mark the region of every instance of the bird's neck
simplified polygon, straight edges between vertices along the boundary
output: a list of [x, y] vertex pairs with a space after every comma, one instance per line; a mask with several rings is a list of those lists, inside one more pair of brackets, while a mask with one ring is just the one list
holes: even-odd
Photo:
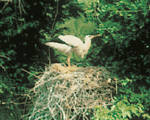
[[86, 47], [89, 49], [91, 45], [91, 39], [86, 39], [85, 42]]

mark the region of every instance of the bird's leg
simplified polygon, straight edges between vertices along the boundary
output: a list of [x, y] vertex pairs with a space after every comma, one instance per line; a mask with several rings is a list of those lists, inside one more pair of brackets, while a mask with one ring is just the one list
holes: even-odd
[[68, 54], [67, 62], [68, 66], [69, 68], [70, 66], [70, 54]]

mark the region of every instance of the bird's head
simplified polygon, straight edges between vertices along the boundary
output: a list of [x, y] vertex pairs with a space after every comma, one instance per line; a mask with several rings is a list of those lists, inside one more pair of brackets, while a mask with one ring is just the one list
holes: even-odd
[[91, 39], [92, 39], [99, 36], [99, 34], [97, 35], [86, 35], [85, 38], [85, 43], [91, 43]]
[[86, 34], [85, 39], [91, 39], [91, 35], [87, 35]]
[[87, 44], [91, 43], [91, 35], [86, 35], [85, 38], [85, 44]]
[[86, 34], [85, 39], [92, 39], [99, 36], [99, 34], [95, 35], [87, 35]]

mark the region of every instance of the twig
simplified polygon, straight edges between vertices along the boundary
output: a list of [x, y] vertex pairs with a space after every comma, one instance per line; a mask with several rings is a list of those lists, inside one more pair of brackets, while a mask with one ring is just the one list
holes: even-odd
[[117, 93], [117, 78], [116, 80], [116, 95]]
[[26, 14], [27, 14], [20, 0], [18, 0], [19, 5], [20, 15], [21, 17], [22, 11]]
[[20, 15], [20, 17], [22, 13], [21, 9], [21, 5], [20, 0], [18, 0], [19, 5]]
[[[117, 10], [115, 11], [120, 13], [123, 12], [144, 12], [144, 10], [125, 10], [121, 11]], [[147, 10], [148, 10], [148, 9], [147, 8]]]
[[7, 2], [1, 10], [2, 12], [3, 10], [9, 2], [8, 0]]
[[51, 62], [50, 55], [50, 46], [49, 48], [49, 67]]
[[116, 95], [117, 93], [117, 78], [114, 78], [114, 79], [116, 82]]
[[66, 119], [65, 113], [62, 107], [57, 104], [59, 103], [56, 103], [57, 105], [61, 110], [62, 111], [64, 120]]
[[36, 76], [36, 75], [29, 72], [24, 69], [21, 69], [24, 71], [34, 76], [39, 79], [41, 77]]
[[[10, 102], [3, 102], [0, 104], [6, 104], [10, 103], [15, 104], [26, 104], [27, 102], [17, 103], [16, 103], [12, 101]], [[32, 103], [30, 102], [28, 102], [28, 103]]]
[[12, 2], [12, 0], [0, 0], [1, 1], [8, 1]]
[[6, 71], [5, 66], [4, 68], [1, 64], [0, 66], [5, 70], [3, 71]]
[[8, 59], [10, 58], [2, 55], [0, 55], [0, 57], [3, 57]]
[[[59, 0], [57, 0], [57, 5], [56, 12], [52, 26], [52, 32], [54, 29], [55, 22], [58, 14], [58, 6]], [[51, 38], [52, 33], [50, 36]]]
[[[22, 4], [19, 5], [22, 7], [22, 12], [23, 10], [25, 14], [27, 14]], [[20, 3], [21, 3], [21, 2], [20, 1]]]

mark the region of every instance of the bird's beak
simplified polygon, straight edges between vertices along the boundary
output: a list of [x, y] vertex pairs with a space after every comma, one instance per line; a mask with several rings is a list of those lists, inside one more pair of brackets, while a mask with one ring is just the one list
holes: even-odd
[[99, 34], [95, 35], [92, 35], [91, 38], [92, 39], [101, 35]]

